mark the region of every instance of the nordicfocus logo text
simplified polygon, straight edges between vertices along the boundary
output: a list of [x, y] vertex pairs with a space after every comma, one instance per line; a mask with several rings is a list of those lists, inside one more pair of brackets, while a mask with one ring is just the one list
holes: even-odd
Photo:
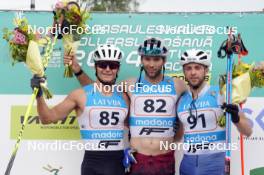
[[119, 140], [102, 140], [99, 142], [89, 142], [85, 143], [81, 141], [61, 141], [55, 140], [57, 141], [48, 142], [28, 141], [27, 143], [27, 147], [28, 151], [71, 151], [75, 150], [79, 151], [86, 150], [104, 150], [113, 147], [118, 146], [121, 141]]
[[94, 87], [94, 91], [97, 92], [116, 92], [114, 91], [121, 92], [127, 92], [136, 93], [140, 92], [149, 93], [168, 93], [172, 92], [172, 85], [168, 84], [169, 85], [162, 85], [156, 84], [148, 85], [141, 83], [129, 84], [126, 82], [121, 82], [120, 84], [108, 85], [96, 84], [95, 82]]
[[217, 143], [204, 141], [200, 143], [193, 143], [189, 142], [183, 143], [177, 143], [173, 142], [171, 143], [167, 141], [160, 141], [160, 150], [182, 150], [189, 153], [195, 153], [199, 151], [203, 151], [207, 150], [212, 151], [222, 151], [231, 150], [233, 151], [238, 150], [238, 143], [232, 143], [228, 144], [220, 142], [221, 143]]

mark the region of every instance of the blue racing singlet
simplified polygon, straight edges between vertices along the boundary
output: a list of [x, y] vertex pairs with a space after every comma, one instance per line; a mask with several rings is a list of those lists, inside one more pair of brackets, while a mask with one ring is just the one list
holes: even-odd
[[105, 96], [100, 93], [98, 89], [96, 89], [94, 84], [84, 86], [84, 90], [86, 94], [86, 103], [85, 108], [82, 114], [78, 118], [80, 129], [81, 136], [84, 141], [87, 150], [103, 150], [101, 151], [110, 150], [124, 150], [124, 121], [126, 117], [128, 112], [128, 108], [122, 94], [123, 93], [113, 92], [112, 96]]
[[[190, 146], [188, 150], [184, 150], [186, 154], [193, 155], [213, 153], [222, 152], [224, 151], [225, 135], [225, 128], [221, 127], [217, 124], [218, 118], [224, 114], [220, 106], [223, 104], [222, 97], [219, 93], [219, 86], [213, 86], [205, 85], [205, 86], [198, 95], [197, 99], [193, 100], [191, 92], [186, 92], [181, 98], [177, 109], [179, 118], [183, 124], [184, 128], [184, 143]], [[222, 148], [218, 147], [219, 144]]]
[[131, 137], [174, 137], [173, 124], [176, 117], [175, 110], [175, 106], [177, 98], [176, 90], [175, 89], [173, 79], [165, 75], [164, 80], [157, 84], [150, 84], [144, 77], [140, 84], [136, 85], [135, 89], [131, 96], [130, 114], [129, 123], [130, 127]]

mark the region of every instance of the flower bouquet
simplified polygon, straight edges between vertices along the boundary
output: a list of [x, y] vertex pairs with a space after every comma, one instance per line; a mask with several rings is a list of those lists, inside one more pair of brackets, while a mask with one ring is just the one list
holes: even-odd
[[[245, 102], [247, 97], [250, 95], [251, 89], [255, 87], [260, 87], [258, 88], [264, 87], [264, 62], [257, 63], [256, 65], [254, 64], [248, 64], [241, 62], [239, 64], [235, 64], [233, 68], [233, 71], [232, 75], [233, 79], [232, 84], [233, 85], [232, 98], [233, 103], [235, 103], [239, 104]], [[225, 80], [226, 76], [221, 74], [219, 83], [220, 85], [222, 95], [226, 93]]]
[[[81, 36], [85, 33], [87, 32], [86, 23], [87, 19], [89, 19], [90, 15], [87, 11], [85, 6], [85, 8], [84, 9], [80, 8], [79, 4], [75, 2], [71, 1], [60, 1], [56, 3], [53, 13], [54, 15], [54, 25], [57, 30], [56, 31], [59, 39], [63, 38], [61, 39], [63, 40], [64, 52], [69, 55], [75, 54], [77, 50], [80, 43]], [[73, 75], [72, 69], [69, 65], [65, 65], [64, 77], [72, 77]]]
[[[14, 19], [14, 23], [16, 27], [11, 31], [6, 28], [3, 29], [3, 37], [8, 43], [12, 61], [12, 65], [18, 62], [24, 62], [34, 75], [41, 77], [45, 77], [44, 69], [46, 68], [52, 52], [52, 49], [55, 43], [52, 43], [50, 37], [41, 37], [41, 35], [30, 30], [28, 30], [29, 26], [27, 19], [24, 17], [18, 17]], [[41, 84], [41, 88], [44, 93], [46, 98], [48, 99], [52, 97], [52, 95], [48, 89], [47, 84], [47, 80], [46, 82]], [[40, 55], [39, 47], [42, 47], [46, 50], [43, 56]]]
[[[233, 79], [232, 84], [233, 88], [232, 95], [232, 102], [238, 104], [244, 103], [249, 95], [250, 95], [251, 89], [255, 87], [264, 87], [264, 62], [261, 62], [256, 65], [252, 64], [251, 65], [241, 62], [238, 64], [234, 65], [233, 70], [232, 77]], [[227, 95], [226, 94], [226, 84], [225, 86], [226, 79], [226, 75], [220, 75], [219, 86], [220, 84], [221, 94]], [[223, 115], [219, 117], [217, 122], [220, 127], [225, 127], [225, 122], [226, 120], [225, 115]]]

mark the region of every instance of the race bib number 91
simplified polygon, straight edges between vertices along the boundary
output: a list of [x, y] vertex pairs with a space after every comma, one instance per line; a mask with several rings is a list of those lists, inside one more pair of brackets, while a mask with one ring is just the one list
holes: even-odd
[[185, 112], [187, 113], [182, 114], [181, 120], [184, 124], [186, 133], [198, 132], [205, 131], [212, 131], [216, 129], [217, 127], [217, 116], [215, 111], [213, 110], [197, 110], [197, 114], [195, 110], [194, 109], [190, 115], [190, 112]]

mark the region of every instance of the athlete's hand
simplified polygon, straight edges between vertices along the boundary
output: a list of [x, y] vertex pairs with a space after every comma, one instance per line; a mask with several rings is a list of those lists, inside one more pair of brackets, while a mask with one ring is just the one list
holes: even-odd
[[135, 150], [130, 148], [126, 148], [124, 151], [123, 165], [125, 168], [125, 172], [130, 172], [130, 170], [132, 163], [137, 163], [137, 162], [134, 156], [133, 155], [134, 152], [136, 152]]
[[81, 68], [77, 60], [75, 55], [66, 55], [65, 53], [64, 58], [64, 65], [66, 65], [66, 64], [70, 66], [72, 69], [74, 73], [76, 73], [80, 71], [81, 69]]
[[178, 118], [177, 117], [173, 124], [173, 131], [176, 133], [180, 128], [180, 122]]
[[264, 76], [264, 61], [261, 61], [263, 62], [259, 62], [255, 67], [254, 65], [253, 71], [255, 71], [260, 70]]
[[46, 77], [39, 77], [36, 75], [34, 75], [31, 79], [31, 87], [33, 91], [35, 87], [36, 88], [37, 88], [39, 89], [36, 97], [38, 98], [42, 96], [43, 92], [42, 94], [41, 84], [40, 86], [41, 83], [45, 83], [46, 79]]
[[239, 114], [237, 113], [239, 113], [239, 109], [237, 105], [235, 104], [228, 104], [224, 103], [221, 107], [222, 109], [231, 114], [231, 119], [233, 123], [238, 123], [240, 120]]

